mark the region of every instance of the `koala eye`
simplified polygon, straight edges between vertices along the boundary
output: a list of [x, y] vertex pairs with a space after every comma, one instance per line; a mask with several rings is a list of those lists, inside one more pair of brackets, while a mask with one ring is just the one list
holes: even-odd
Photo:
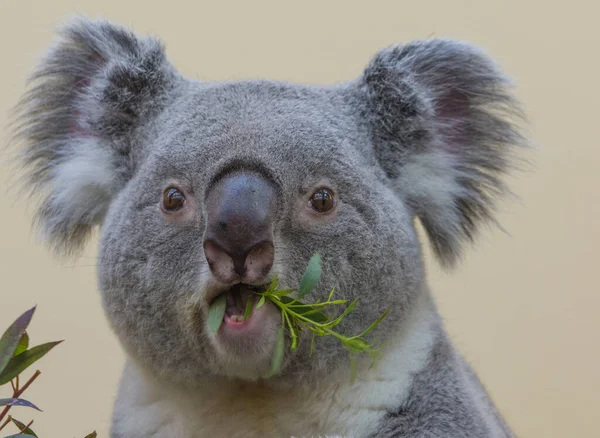
[[176, 212], [182, 208], [185, 202], [185, 197], [181, 191], [173, 187], [169, 187], [164, 191], [161, 206], [164, 211], [170, 213]]
[[325, 213], [329, 211], [333, 208], [334, 204], [334, 200], [333, 193], [330, 189], [324, 188], [320, 188], [315, 192], [314, 192], [310, 199], [310, 203], [313, 209], [320, 213]]

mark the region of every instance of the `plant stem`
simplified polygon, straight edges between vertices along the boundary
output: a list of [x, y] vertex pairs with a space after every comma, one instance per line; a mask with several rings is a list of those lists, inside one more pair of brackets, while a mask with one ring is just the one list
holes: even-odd
[[24, 428], [20, 430], [20, 433], [22, 433], [28, 429], [33, 423], [34, 420], [31, 420]]
[[0, 430], [2, 430], [5, 426], [6, 428], [6, 425], [10, 423], [11, 419], [9, 418], [11, 417], [7, 418], [5, 422], [1, 425], [0, 426]]
[[[12, 399], [13, 398], [19, 398], [22, 393], [26, 390], [41, 373], [38, 369], [34, 374], [23, 386], [23, 387], [15, 391], [14, 391]], [[8, 405], [10, 406], [5, 406], [5, 407], [0, 414], [0, 421], [4, 418], [12, 406]]]

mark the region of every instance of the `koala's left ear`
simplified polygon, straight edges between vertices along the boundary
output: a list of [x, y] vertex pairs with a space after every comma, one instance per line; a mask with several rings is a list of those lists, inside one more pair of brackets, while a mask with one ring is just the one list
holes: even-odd
[[161, 42], [150, 38], [139, 38], [124, 28], [102, 21], [79, 19], [64, 28], [59, 39], [34, 72], [29, 89], [18, 107], [16, 140], [24, 142], [20, 161], [26, 171], [25, 185], [35, 194], [41, 192], [42, 200], [37, 213], [37, 220], [48, 242], [60, 253], [75, 253], [82, 248], [93, 227], [101, 222], [112, 200], [121, 188], [129, 181], [145, 152], [145, 133], [156, 117], [173, 99], [173, 89], [181, 82], [180, 77], [167, 60]]
[[366, 104], [365, 114], [371, 127], [376, 156], [400, 196], [405, 199], [425, 228], [438, 259], [445, 265], [452, 265], [459, 256], [464, 242], [473, 239], [480, 221], [492, 219], [495, 198], [505, 191], [501, 178], [510, 167], [513, 147], [526, 144], [513, 122], [523, 118], [518, 105], [508, 91], [509, 82], [489, 58], [471, 45], [451, 40], [433, 39], [389, 48], [382, 51], [372, 60], [359, 81], [360, 93]]

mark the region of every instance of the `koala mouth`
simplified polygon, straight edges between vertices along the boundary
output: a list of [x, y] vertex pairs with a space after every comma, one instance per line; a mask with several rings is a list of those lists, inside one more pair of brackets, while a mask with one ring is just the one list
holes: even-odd
[[237, 284], [223, 294], [226, 294], [226, 303], [225, 318], [234, 323], [240, 324], [245, 322], [244, 317], [248, 306], [251, 306], [250, 316], [251, 315], [258, 300], [258, 295], [255, 293], [265, 289], [264, 288], [245, 284]]

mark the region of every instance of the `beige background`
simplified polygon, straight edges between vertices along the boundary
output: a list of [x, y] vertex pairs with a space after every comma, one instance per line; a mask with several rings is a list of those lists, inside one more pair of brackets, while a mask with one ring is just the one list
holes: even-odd
[[[519, 83], [518, 92], [531, 117], [531, 136], [542, 148], [535, 153], [532, 171], [516, 175], [511, 186], [522, 200], [502, 203], [501, 222], [510, 235], [494, 229], [485, 232], [475, 250], [470, 251], [462, 266], [453, 273], [443, 273], [429, 261], [430, 279], [447, 324], [458, 346], [476, 368], [503, 413], [521, 437], [600, 437], [596, 421], [600, 407], [598, 252], [600, 233], [598, 110], [600, 76], [598, 10], [593, 1], [399, 1], [248, 1], [244, 2], [84, 0], [26, 1], [0, 0], [0, 126], [4, 126], [11, 107], [23, 90], [24, 78], [52, 38], [52, 30], [74, 12], [108, 18], [133, 26], [138, 32], [159, 34], [166, 42], [170, 59], [185, 73], [193, 77], [219, 80], [262, 77], [314, 83], [331, 83], [356, 77], [376, 50], [395, 42], [432, 36], [457, 37], [485, 47]], [[26, 394], [46, 412], [33, 414], [24, 408], [13, 409], [23, 419], [34, 417], [36, 429], [42, 437], [81, 437], [96, 427], [101, 437], [107, 436], [111, 406], [122, 362], [122, 353], [102, 314], [95, 282], [95, 243], [75, 265], [55, 262], [30, 231], [30, 212], [25, 201], [8, 191], [6, 152], [0, 154], [0, 330], [35, 302], [39, 306], [31, 331], [34, 344], [63, 338], [67, 341], [38, 363], [44, 374]]]

